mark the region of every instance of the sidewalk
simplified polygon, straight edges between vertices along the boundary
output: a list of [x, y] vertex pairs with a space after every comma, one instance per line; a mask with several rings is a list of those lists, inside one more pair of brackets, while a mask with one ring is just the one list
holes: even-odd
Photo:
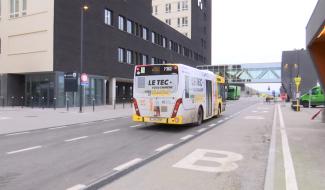
[[52, 127], [84, 123], [115, 118], [131, 116], [132, 110], [130, 104], [125, 104], [125, 106], [118, 104], [115, 110], [113, 106], [95, 106], [95, 112], [93, 112], [92, 107], [84, 107], [83, 113], [79, 113], [79, 107], [75, 107], [71, 108], [67, 112], [66, 108], [59, 108], [55, 110], [52, 108], [40, 109], [42, 108], [35, 108], [7, 107], [0, 107], [0, 134], [15, 133], [23, 131], [33, 130]]
[[[296, 112], [291, 109], [289, 103], [285, 107], [281, 106], [290, 149], [298, 188], [300, 190], [316, 190], [325, 189], [325, 160], [324, 162], [325, 154], [325, 124], [321, 122], [321, 114], [315, 120], [311, 120], [312, 116], [321, 108], [302, 108], [301, 112]], [[281, 133], [277, 131], [277, 136], [276, 143], [277, 141], [275, 172], [275, 189], [280, 190], [284, 190], [286, 185], [285, 180], [286, 173], [284, 169], [283, 150], [281, 146]]]

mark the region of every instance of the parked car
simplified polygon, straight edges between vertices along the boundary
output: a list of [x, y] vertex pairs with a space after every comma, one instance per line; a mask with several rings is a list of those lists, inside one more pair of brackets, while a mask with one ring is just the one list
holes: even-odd
[[312, 107], [320, 106], [321, 105], [325, 105], [325, 99], [324, 92], [321, 88], [320, 86], [315, 86], [317, 87], [312, 88], [311, 92], [311, 96], [310, 93], [307, 93], [301, 96], [300, 101], [301, 104], [305, 107], [309, 107], [309, 100]]

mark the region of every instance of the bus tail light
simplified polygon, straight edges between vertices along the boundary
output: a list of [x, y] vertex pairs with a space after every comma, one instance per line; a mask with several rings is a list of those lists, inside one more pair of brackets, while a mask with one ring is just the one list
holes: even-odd
[[133, 99], [133, 102], [136, 113], [137, 116], [140, 116], [140, 113], [137, 101], [134, 97]]
[[176, 101], [175, 106], [172, 114], [172, 118], [174, 118], [178, 115], [177, 114], [179, 107], [182, 103], [182, 98], [180, 98]]

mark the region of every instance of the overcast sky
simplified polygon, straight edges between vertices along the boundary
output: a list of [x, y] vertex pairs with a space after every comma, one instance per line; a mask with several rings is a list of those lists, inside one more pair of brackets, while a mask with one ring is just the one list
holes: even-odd
[[223, 64], [258, 63], [263, 62], [281, 62], [281, 52], [284, 50], [300, 49], [305, 47], [305, 28], [312, 12], [318, 0], [212, 0], [213, 6], [212, 17], [213, 21], [212, 38], [212, 65]]

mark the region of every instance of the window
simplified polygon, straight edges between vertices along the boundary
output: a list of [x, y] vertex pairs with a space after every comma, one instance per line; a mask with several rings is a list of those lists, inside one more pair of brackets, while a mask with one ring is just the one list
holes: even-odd
[[142, 29], [142, 37], [144, 40], [148, 40], [148, 29], [144, 27]]
[[27, 13], [27, 0], [22, 0], [22, 14], [24, 17]]
[[148, 56], [143, 54], [142, 57], [142, 64], [144, 65], [148, 64]]
[[126, 53], [126, 63], [131, 64], [133, 64], [132, 57], [133, 52], [129, 50], [127, 50]]
[[185, 11], [183, 10], [188, 10], [188, 1], [183, 1], [182, 4], [182, 10]]
[[183, 17], [182, 20], [182, 25], [183, 27], [188, 26], [188, 17]]
[[166, 24], [171, 25], [171, 19], [166, 19], [165, 22]]
[[119, 19], [118, 28], [123, 31], [124, 31], [124, 24], [125, 20], [124, 22], [125, 18], [123, 16], [119, 16], [119, 17], [118, 21]]
[[171, 13], [171, 4], [169, 3], [165, 5], [165, 12], [167, 13]]
[[165, 49], [167, 46], [167, 40], [164, 36], [163, 38], [162, 45]]
[[180, 11], [181, 9], [181, 2], [178, 2], [177, 5], [177, 11]]
[[14, 18], [19, 16], [19, 0], [10, 0], [10, 18]]
[[177, 27], [180, 27], [181, 25], [181, 18], [177, 18]]
[[155, 14], [157, 15], [158, 13], [158, 6], [155, 6], [154, 9]]
[[104, 21], [106, 25], [112, 25], [112, 11], [111, 11], [107, 9], [105, 9], [104, 13], [105, 11]]
[[129, 20], [127, 20], [127, 32], [131, 34], [132, 34], [133, 22]]
[[118, 62], [123, 63], [124, 61], [124, 51], [126, 51], [122, 48], [118, 48]]
[[150, 33], [152, 34], [151, 37], [151, 42], [154, 43], [155, 43], [155, 33], [154, 32]]

